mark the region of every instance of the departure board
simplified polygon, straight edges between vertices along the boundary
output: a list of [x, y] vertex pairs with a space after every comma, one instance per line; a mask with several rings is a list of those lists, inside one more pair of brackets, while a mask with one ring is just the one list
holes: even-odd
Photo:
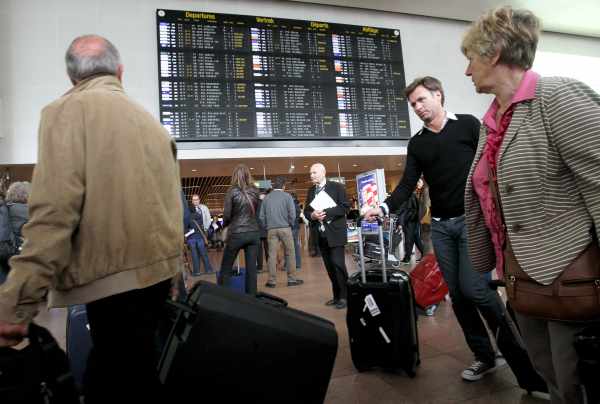
[[165, 128], [176, 140], [241, 140], [354, 138], [359, 139], [410, 139], [408, 108], [403, 92], [405, 80], [399, 30], [391, 29], [264, 17], [167, 10], [159, 9], [157, 13], [160, 119]]

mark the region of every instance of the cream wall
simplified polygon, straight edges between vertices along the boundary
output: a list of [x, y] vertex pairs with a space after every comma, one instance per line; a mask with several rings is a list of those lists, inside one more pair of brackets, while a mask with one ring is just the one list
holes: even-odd
[[[87, 33], [95, 33], [106, 36], [120, 49], [125, 67], [124, 85], [128, 93], [158, 118], [158, 97], [155, 10], [159, 8], [270, 16], [285, 18], [318, 20], [341, 23], [376, 26], [399, 29], [401, 33], [406, 76], [408, 81], [418, 75], [427, 74], [437, 76], [444, 82], [448, 109], [482, 116], [490, 97], [476, 95], [469, 80], [463, 75], [465, 61], [459, 51], [461, 35], [467, 25], [463, 22], [337, 7], [295, 3], [286, 1], [232, 0], [207, 1], [105, 0], [0, 0], [0, 53], [2, 57], [0, 65], [0, 164], [29, 164], [37, 162], [37, 127], [41, 108], [67, 90], [70, 85], [64, 72], [63, 55], [70, 41], [76, 36]], [[180, 152], [180, 158], [221, 158], [314, 155], [389, 155], [406, 153], [399, 143], [399, 147], [361, 147], [359, 152], [353, 147], [258, 149], [185, 150]], [[600, 41], [596, 39], [544, 33], [540, 46], [541, 50], [596, 56], [600, 55]], [[411, 126], [414, 133], [420, 126], [418, 120], [411, 112]]]

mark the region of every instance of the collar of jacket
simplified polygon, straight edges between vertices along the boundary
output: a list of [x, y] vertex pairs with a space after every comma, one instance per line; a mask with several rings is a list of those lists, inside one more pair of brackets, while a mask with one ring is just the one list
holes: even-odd
[[124, 92], [123, 87], [121, 83], [117, 77], [111, 74], [103, 73], [98, 73], [100, 74], [93, 75], [79, 82], [66, 93], [63, 95], [67, 95], [76, 93], [99, 87], [115, 91], [119, 91]]

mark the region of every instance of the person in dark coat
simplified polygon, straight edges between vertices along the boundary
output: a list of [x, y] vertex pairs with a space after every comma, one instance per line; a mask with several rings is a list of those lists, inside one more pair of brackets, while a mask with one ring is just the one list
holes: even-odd
[[[347, 283], [348, 275], [345, 263], [345, 253], [344, 248], [347, 241], [347, 231], [346, 216], [350, 206], [344, 185], [326, 179], [326, 171], [324, 165], [320, 163], [311, 165], [310, 172], [311, 181], [315, 184], [309, 189], [304, 210], [305, 217], [310, 220], [310, 226], [316, 234], [323, 261], [332, 285], [333, 298], [325, 304], [329, 306], [335, 306], [338, 310], [347, 307]], [[320, 192], [326, 192], [335, 202], [336, 206], [317, 211], [310, 205]]]

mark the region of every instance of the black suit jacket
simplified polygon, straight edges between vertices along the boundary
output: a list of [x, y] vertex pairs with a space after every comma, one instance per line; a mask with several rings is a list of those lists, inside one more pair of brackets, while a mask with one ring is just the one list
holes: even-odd
[[[324, 221], [325, 233], [328, 243], [330, 247], [344, 246], [347, 242], [347, 231], [346, 216], [349, 210], [350, 206], [346, 193], [345, 186], [336, 182], [327, 181], [323, 190], [336, 202], [337, 206], [325, 210], [326, 216]], [[311, 219], [311, 214], [314, 210], [310, 205], [315, 196], [316, 187], [314, 184], [308, 191], [304, 212], [305, 217], [309, 220], [312, 228], [318, 229], [320, 224], [319, 221]]]

